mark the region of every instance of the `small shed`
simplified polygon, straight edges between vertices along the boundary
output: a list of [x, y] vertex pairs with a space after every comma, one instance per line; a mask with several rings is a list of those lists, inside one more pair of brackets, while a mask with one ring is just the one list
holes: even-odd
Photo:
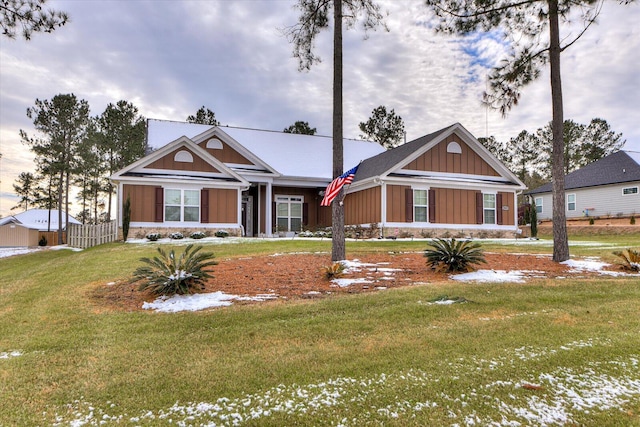
[[[58, 211], [54, 210], [50, 211], [45, 209], [31, 209], [21, 213], [0, 219], [0, 247], [19, 247], [38, 246], [41, 238], [45, 237], [48, 246], [57, 245], [58, 219]], [[68, 221], [73, 224], [82, 224], [77, 220], [70, 216]], [[66, 215], [63, 210], [63, 221], [64, 223]], [[63, 223], [63, 229], [66, 229], [66, 224]]]

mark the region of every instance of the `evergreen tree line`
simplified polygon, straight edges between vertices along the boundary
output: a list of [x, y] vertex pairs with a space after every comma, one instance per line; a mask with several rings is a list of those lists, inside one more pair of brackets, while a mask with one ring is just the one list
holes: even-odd
[[[39, 208], [53, 210], [60, 208], [68, 214], [71, 188], [78, 188], [77, 201], [80, 206], [80, 213], [76, 217], [84, 223], [96, 223], [108, 221], [113, 217], [116, 209], [113, 199], [116, 189], [109, 178], [116, 171], [144, 156], [147, 151], [145, 136], [145, 120], [132, 103], [122, 100], [114, 104], [110, 103], [100, 115], [91, 116], [88, 101], [77, 98], [74, 94], [59, 94], [48, 100], [36, 100], [34, 106], [27, 109], [27, 116], [32, 120], [37, 134], [31, 135], [20, 129], [21, 140], [35, 155], [35, 172], [22, 172], [13, 187], [20, 200], [16, 208]], [[61, 210], [58, 224], [63, 224]]]
[[[531, 190], [552, 180], [552, 148], [553, 144], [552, 125], [550, 121], [546, 126], [531, 133], [524, 130], [507, 142], [499, 141], [493, 136], [486, 138], [479, 138], [479, 141], [525, 183]], [[564, 143], [564, 171], [565, 175], [621, 149], [627, 141], [622, 138], [622, 134], [614, 132], [605, 119], [595, 118], [588, 124], [581, 124], [571, 120], [565, 120], [563, 133]]]

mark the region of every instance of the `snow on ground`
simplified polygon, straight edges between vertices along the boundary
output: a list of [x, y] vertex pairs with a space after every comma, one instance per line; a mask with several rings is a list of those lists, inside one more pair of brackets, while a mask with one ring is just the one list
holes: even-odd
[[[577, 417], [614, 410], [640, 398], [640, 354], [608, 360], [588, 362], [577, 368], [557, 367], [551, 371], [528, 375], [515, 368], [526, 362], [540, 360], [561, 352], [571, 352], [586, 347], [611, 345], [605, 338], [570, 342], [555, 348], [505, 349], [497, 359], [485, 360], [474, 356], [442, 362], [442, 368], [427, 372], [418, 368], [368, 377], [339, 377], [307, 385], [282, 384], [270, 389], [234, 398], [221, 397], [212, 402], [177, 402], [169, 408], [142, 411], [138, 414], [121, 413], [116, 403], [110, 402], [100, 405], [79, 399], [55, 412], [56, 426], [117, 424], [156, 425], [161, 424], [227, 426], [255, 425], [277, 414], [287, 414], [303, 424], [307, 415], [323, 419], [326, 425], [346, 426], [397, 424], [398, 419], [409, 419], [432, 411], [439, 416], [444, 412], [448, 414], [451, 426], [472, 426], [483, 425], [502, 426], [575, 424]], [[447, 383], [463, 376], [477, 376], [479, 386], [462, 395], [447, 395]], [[486, 368], [502, 379], [488, 382], [482, 380]], [[430, 390], [429, 397], [416, 400], [414, 391]], [[442, 382], [443, 373], [453, 371], [458, 374]], [[378, 396], [395, 396], [392, 402]], [[536, 391], [522, 393], [522, 389]]]
[[227, 294], [220, 291], [210, 293], [186, 295], [175, 295], [171, 297], [161, 296], [152, 302], [144, 302], [141, 308], [154, 310], [158, 312], [167, 312], [196, 311], [205, 309], [232, 305], [233, 300], [246, 301], [263, 301], [277, 298], [276, 294], [262, 294], [252, 297]]
[[22, 352], [13, 350], [15, 351], [1, 352], [0, 353], [0, 359], [8, 359], [10, 358], [22, 356], [23, 354]]

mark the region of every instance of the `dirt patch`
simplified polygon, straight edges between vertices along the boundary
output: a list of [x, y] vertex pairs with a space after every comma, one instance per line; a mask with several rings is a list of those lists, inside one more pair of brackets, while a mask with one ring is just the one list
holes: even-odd
[[[359, 278], [367, 281], [363, 283], [355, 283], [342, 287], [324, 278], [323, 267], [331, 265], [330, 254], [298, 254], [263, 256], [225, 259], [219, 259], [219, 264], [213, 268], [215, 277], [208, 282], [201, 292], [210, 292], [221, 291], [228, 294], [244, 296], [255, 296], [265, 294], [275, 294], [280, 299], [303, 299], [321, 298], [331, 294], [372, 292], [377, 290], [429, 283], [439, 283], [451, 281], [449, 275], [435, 273], [427, 267], [423, 253], [386, 253], [363, 255], [357, 258], [364, 266], [343, 276], [346, 280]], [[490, 253], [485, 255], [488, 263], [480, 265], [481, 269], [512, 271], [513, 270], [528, 271], [531, 277], [545, 277], [571, 276], [571, 269], [564, 265], [553, 262], [550, 256], [519, 254], [500, 254]], [[90, 296], [99, 311], [109, 310], [140, 311], [144, 301], [151, 302], [156, 298], [148, 292], [140, 292], [135, 284], [123, 283], [97, 284]], [[581, 276], [597, 274], [580, 272]], [[252, 302], [236, 302], [236, 304], [248, 304]]]

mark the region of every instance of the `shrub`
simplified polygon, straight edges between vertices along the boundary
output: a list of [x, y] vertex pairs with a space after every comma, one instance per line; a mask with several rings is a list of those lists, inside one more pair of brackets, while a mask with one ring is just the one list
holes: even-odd
[[630, 219], [630, 225], [635, 225], [636, 221], [635, 216], [631, 216]]
[[339, 262], [336, 262], [329, 266], [326, 266], [323, 268], [324, 274], [327, 280], [330, 280], [341, 277], [344, 273], [345, 267], [345, 265]]
[[215, 236], [221, 238], [225, 238], [229, 236], [229, 235], [228, 231], [224, 230], [219, 230], [215, 232]]
[[592, 216], [589, 220], [589, 225], [594, 225], [595, 221], [593, 217]]
[[456, 238], [449, 239], [436, 239], [429, 245], [434, 249], [426, 249], [424, 255], [427, 259], [427, 264], [434, 270], [438, 272], [448, 272], [471, 271], [473, 270], [472, 264], [486, 263], [480, 244], [465, 240], [456, 241]]
[[147, 265], [138, 268], [134, 273], [133, 282], [143, 281], [139, 286], [139, 290], [149, 290], [155, 295], [164, 295], [171, 296], [177, 294], [187, 294], [197, 287], [202, 287], [206, 279], [213, 277], [212, 270], [206, 268], [217, 264], [213, 253], [201, 252], [202, 246], [189, 245], [178, 259], [173, 249], [167, 254], [162, 248], [158, 247], [159, 256], [152, 258], [143, 258], [139, 260]]
[[180, 232], [174, 232], [169, 234], [169, 238], [176, 240], [179, 240], [184, 238], [184, 235]]
[[190, 234], [190, 238], [195, 239], [202, 239], [208, 236], [207, 235], [205, 232], [199, 231], [195, 231], [197, 232], [193, 232]]
[[163, 236], [159, 233], [153, 232], [155, 233], [148, 233], [146, 236], [146, 238], [150, 241], [156, 241], [158, 240]]
[[128, 237], [130, 227], [131, 213], [131, 205], [130, 198], [128, 195], [127, 198], [124, 204], [123, 209], [123, 241], [126, 242]]
[[43, 235], [42, 235], [39, 240], [38, 243], [39, 246], [46, 246], [47, 244], [47, 240], [45, 236]]
[[626, 252], [620, 251], [616, 251], [612, 253], [617, 256], [623, 260], [622, 269], [638, 272], [640, 271], [640, 251], [633, 250], [631, 249], [627, 249]]

